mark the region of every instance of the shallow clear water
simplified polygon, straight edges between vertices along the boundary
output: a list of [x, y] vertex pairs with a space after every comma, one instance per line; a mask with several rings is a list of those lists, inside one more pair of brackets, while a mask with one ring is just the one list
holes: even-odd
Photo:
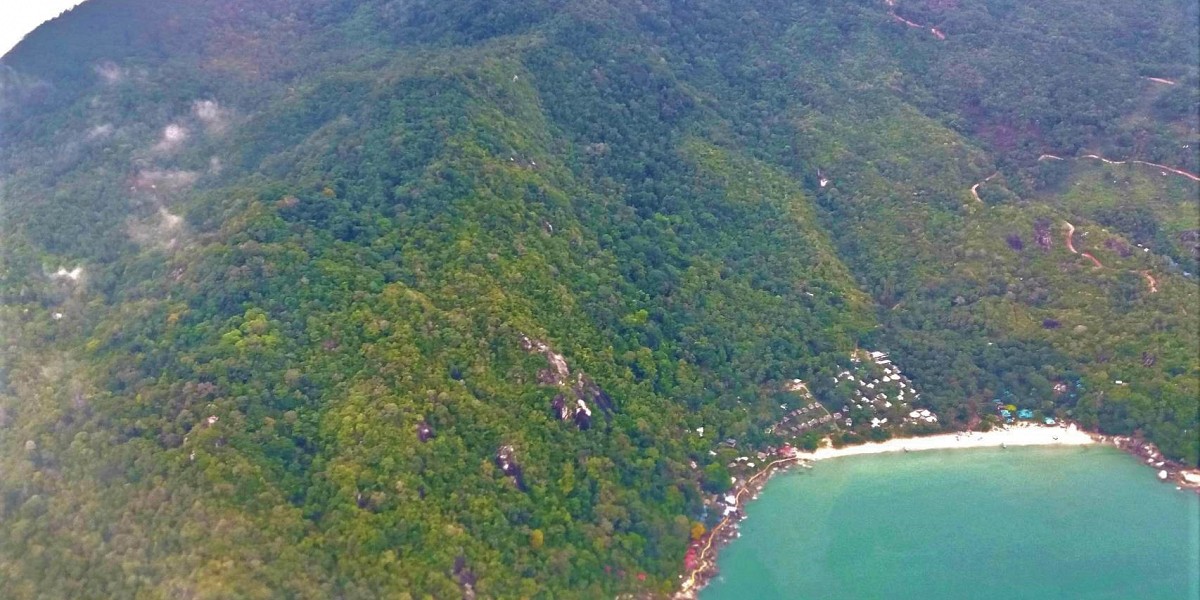
[[1200, 496], [1157, 482], [1154, 470], [1109, 447], [1056, 447], [941, 451], [849, 457], [817, 463], [812, 471], [798, 470], [776, 477], [747, 509], [749, 518], [740, 524], [742, 536], [720, 552], [720, 574], [701, 595], [701, 600], [848, 599], [946, 600], [1087, 599], [1200, 599]]

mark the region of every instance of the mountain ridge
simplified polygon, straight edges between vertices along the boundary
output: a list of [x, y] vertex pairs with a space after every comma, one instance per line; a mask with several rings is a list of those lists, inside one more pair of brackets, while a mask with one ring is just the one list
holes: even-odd
[[[1175, 18], [1152, 21], [1154, 46], [1088, 31], [1122, 29], [1128, 6], [1102, 1], [1086, 19], [1039, 15], [1002, 2], [902, 3], [905, 17], [943, 30], [945, 41], [891, 20], [883, 3], [790, 4], [762, 0], [737, 11], [716, 3], [277, 2], [92, 0], [34, 33], [4, 59], [0, 104], [4, 190], [0, 291], [5, 350], [0, 368], [0, 575], [17, 597], [474, 597], [670, 595], [696, 522], [712, 525], [711, 497], [729, 487], [731, 460], [748, 449], [814, 441], [765, 433], [796, 402], [786, 383], [802, 377], [822, 404], [838, 412], [853, 396], [831, 381], [858, 347], [890, 349], [948, 428], [1001, 425], [993, 398], [1116, 434], [1142, 434], [1172, 457], [1197, 464], [1195, 282], [1195, 183], [1132, 166], [1037, 160], [1044, 153], [1142, 159], [1196, 172], [1197, 119], [1178, 105], [1195, 91], [1198, 65], [1173, 53], [1196, 36]], [[847, 443], [888, 435], [856, 408], [853, 425], [819, 430]], [[1047, 51], [1041, 72], [1018, 68], [1025, 51], [1017, 42], [1044, 49], [1062, 42], [1080, 53]], [[1098, 270], [1065, 247], [1066, 222], [1078, 228], [1073, 243], [1111, 268]], [[591, 421], [563, 420], [555, 401], [584, 401]], [[1194, 5], [1175, 1], [1153, 10], [1185, 17]], [[1175, 87], [1141, 80], [1142, 76], [1177, 77]]]

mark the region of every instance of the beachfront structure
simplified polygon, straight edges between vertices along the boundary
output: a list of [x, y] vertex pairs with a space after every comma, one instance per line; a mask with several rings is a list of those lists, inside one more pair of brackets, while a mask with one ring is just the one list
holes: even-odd
[[927, 409], [924, 414], [911, 415], [906, 418], [912, 408], [909, 402], [917, 402], [920, 397], [912, 381], [905, 376], [899, 365], [892, 363], [886, 352], [862, 349], [853, 351], [850, 357], [853, 364], [850, 368], [837, 371], [833, 382], [838, 388], [833, 392], [850, 402], [844, 405], [838, 415], [831, 415], [828, 421], [846, 428], [853, 428], [856, 420], [860, 428], [883, 428], [887, 423], [900, 424], [936, 424], [939, 418]]

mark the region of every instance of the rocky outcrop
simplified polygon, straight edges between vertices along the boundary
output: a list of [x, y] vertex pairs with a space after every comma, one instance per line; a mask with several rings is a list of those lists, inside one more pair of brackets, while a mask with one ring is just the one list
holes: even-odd
[[523, 472], [521, 467], [517, 460], [514, 449], [511, 445], [504, 445], [499, 448], [494, 458], [495, 465], [507, 476], [511, 477], [519, 490], [525, 491], [526, 489], [523, 479]]
[[581, 430], [591, 429], [593, 419], [593, 407], [598, 408], [607, 420], [614, 409], [613, 399], [606, 393], [589, 377], [582, 373], [573, 373], [563, 355], [556, 352], [544, 342], [522, 336], [520, 341], [522, 349], [529, 353], [543, 355], [546, 359], [548, 365], [537, 373], [537, 380], [540, 385], [558, 387], [561, 391], [551, 402], [551, 415], [562, 421], [571, 421]]
[[426, 421], [421, 421], [417, 426], [417, 433], [418, 439], [422, 442], [427, 442], [435, 437], [435, 434], [431, 426]]
[[477, 578], [474, 572], [467, 566], [465, 556], [461, 555], [456, 557], [452, 573], [459, 584], [462, 591], [464, 600], [473, 600], [476, 596], [474, 589]]

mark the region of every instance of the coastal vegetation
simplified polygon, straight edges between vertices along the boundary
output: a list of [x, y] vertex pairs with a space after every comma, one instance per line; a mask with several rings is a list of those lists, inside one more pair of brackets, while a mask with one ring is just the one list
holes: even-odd
[[[584, 1], [92, 0], [36, 31], [0, 62], [0, 577], [6, 597], [401, 598], [668, 595], [677, 588], [689, 544], [719, 521], [704, 502], [731, 489], [728, 462], [772, 445], [814, 446], [819, 438], [767, 430], [802, 404], [788, 383], [802, 379], [819, 416], [841, 411], [852, 391], [835, 383], [859, 348], [887, 351], [922, 396], [909, 402], [940, 417], [919, 427], [950, 431], [999, 423], [994, 401], [1156, 444], [1169, 459], [1198, 465], [1200, 215], [1195, 180], [1142, 163], [1200, 173], [1196, 4], [1070, 0], [1038, 7], [995, 1], [668, 2]], [[892, 435], [860, 419], [838, 443]], [[890, 16], [937, 28], [944, 40]]]

